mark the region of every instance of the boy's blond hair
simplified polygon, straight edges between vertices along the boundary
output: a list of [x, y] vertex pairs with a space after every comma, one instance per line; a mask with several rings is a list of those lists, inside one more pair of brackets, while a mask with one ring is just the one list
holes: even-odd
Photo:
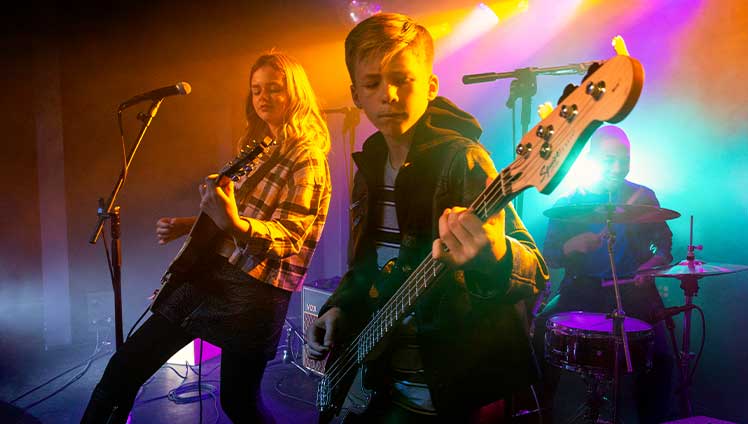
[[355, 67], [358, 62], [367, 58], [381, 56], [384, 65], [401, 51], [409, 50], [425, 64], [428, 70], [432, 70], [434, 55], [433, 39], [427, 29], [408, 16], [395, 13], [379, 13], [361, 22], [353, 28], [346, 38], [345, 43], [345, 55], [346, 65], [352, 82], [355, 82]]

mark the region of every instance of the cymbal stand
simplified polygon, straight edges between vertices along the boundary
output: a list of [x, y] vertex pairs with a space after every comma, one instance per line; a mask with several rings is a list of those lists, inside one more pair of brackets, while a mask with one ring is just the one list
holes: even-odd
[[629, 345], [624, 326], [625, 314], [623, 310], [613, 253], [613, 245], [615, 241], [616, 234], [612, 226], [612, 215], [615, 208], [612, 204], [607, 205], [608, 213], [608, 217], [606, 220], [606, 226], [608, 233], [607, 247], [611, 270], [616, 301], [616, 307], [608, 317], [613, 319], [614, 323], [614, 330], [615, 346], [613, 376], [613, 404], [612, 423], [616, 424], [619, 422], [618, 418], [619, 394], [621, 382], [620, 373], [620, 351], [622, 346], [626, 365], [626, 369], [629, 374], [633, 371], [630, 354]]
[[[692, 402], [690, 396], [690, 388], [691, 384], [690, 373], [690, 363], [694, 356], [690, 351], [690, 341], [691, 319], [692, 308], [687, 308], [684, 312], [683, 324], [682, 347], [677, 359], [681, 376], [681, 384], [679, 388], [680, 394], [680, 407], [682, 415], [689, 417], [693, 415]], [[688, 275], [679, 278], [681, 282], [680, 288], [684, 290], [685, 306], [693, 305], [693, 297], [697, 295], [699, 287], [698, 282], [699, 277], [695, 275]], [[700, 250], [704, 247], [700, 245], [697, 246], [693, 245], [693, 216], [690, 217], [690, 237], [686, 259], [690, 270], [695, 268], [695, 250]], [[673, 347], [677, 352], [677, 346]]]

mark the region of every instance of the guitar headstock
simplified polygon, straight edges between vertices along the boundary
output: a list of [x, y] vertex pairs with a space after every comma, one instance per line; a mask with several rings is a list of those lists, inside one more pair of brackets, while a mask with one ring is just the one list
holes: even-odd
[[517, 147], [517, 156], [514, 162], [502, 172], [504, 178], [510, 181], [512, 191], [517, 193], [533, 185], [540, 193], [549, 194], [558, 185], [594, 131], [605, 122], [619, 122], [627, 116], [637, 102], [643, 86], [644, 72], [640, 63], [635, 59], [628, 56], [618, 55], [606, 61], [556, 106], [548, 116], [533, 127], [523, 137]]
[[244, 146], [236, 157], [225, 165], [219, 172], [219, 176], [225, 176], [235, 181], [253, 170], [257, 160], [267, 154], [271, 146], [275, 145], [276, 141], [270, 137], [266, 137], [261, 141], [252, 141], [246, 146]]

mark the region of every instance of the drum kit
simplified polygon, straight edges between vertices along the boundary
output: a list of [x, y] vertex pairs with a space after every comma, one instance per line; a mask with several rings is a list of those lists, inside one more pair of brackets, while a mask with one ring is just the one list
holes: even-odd
[[[628, 204], [623, 205], [605, 204], [583, 204], [557, 207], [545, 211], [544, 215], [550, 218], [568, 222], [585, 223], [603, 223], [607, 225], [608, 237], [608, 251], [613, 280], [607, 283], [615, 288], [616, 308], [609, 314], [574, 311], [554, 315], [546, 321], [545, 344], [546, 360], [553, 366], [580, 374], [586, 383], [588, 395], [584, 410], [571, 421], [575, 420], [583, 414], [588, 422], [608, 422], [599, 418], [605, 394], [612, 383], [612, 423], [618, 424], [618, 395], [620, 384], [620, 372], [624, 365], [619, 356], [623, 353], [627, 373], [635, 368], [649, 367], [654, 339], [654, 331], [651, 325], [643, 321], [625, 316], [621, 303], [619, 285], [633, 280], [621, 281], [617, 279], [613, 254], [615, 235], [611, 223], [636, 224], [663, 222], [680, 216], [679, 212], [650, 205]], [[685, 305], [667, 308], [657, 315], [666, 322], [681, 378], [680, 395], [681, 416], [693, 416], [689, 390], [692, 376], [691, 361], [694, 357], [690, 350], [691, 310], [698, 307], [693, 304], [693, 297], [698, 293], [698, 283], [701, 278], [727, 274], [748, 270], [748, 266], [718, 263], [709, 263], [695, 259], [694, 251], [703, 249], [693, 244], [693, 217], [691, 217], [690, 237], [686, 259], [675, 264], [653, 268], [637, 274], [646, 277], [678, 278], [685, 295]], [[683, 323], [682, 346], [678, 349], [672, 317], [684, 313]]]

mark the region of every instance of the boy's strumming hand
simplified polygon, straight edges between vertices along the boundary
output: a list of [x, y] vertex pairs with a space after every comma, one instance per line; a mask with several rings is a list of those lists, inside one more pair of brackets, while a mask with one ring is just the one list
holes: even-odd
[[323, 359], [329, 352], [334, 343], [335, 339], [340, 327], [343, 314], [342, 310], [338, 307], [333, 307], [317, 318], [311, 326], [307, 330], [305, 336], [307, 352], [312, 359], [319, 360]]
[[504, 210], [491, 216], [484, 224], [471, 210], [461, 207], [454, 207], [445, 210], [439, 220], [439, 239], [435, 240], [432, 246], [432, 255], [435, 259], [440, 260], [454, 266], [461, 266], [466, 264], [480, 266], [484, 264], [501, 260], [506, 254], [505, 226], [505, 214]]

